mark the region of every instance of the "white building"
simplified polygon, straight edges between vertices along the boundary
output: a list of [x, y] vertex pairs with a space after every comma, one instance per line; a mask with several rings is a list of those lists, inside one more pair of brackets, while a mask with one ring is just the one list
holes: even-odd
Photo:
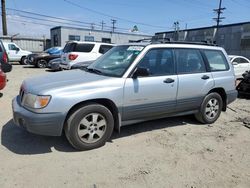
[[51, 46], [64, 46], [67, 41], [97, 41], [102, 42], [119, 44], [124, 43], [132, 42], [140, 39], [152, 37], [149, 35], [145, 35], [137, 33], [128, 33], [114, 32], [98, 30], [94, 30], [81, 28], [68, 27], [62, 26], [57, 26], [59, 27], [55, 27], [50, 30], [51, 38]]

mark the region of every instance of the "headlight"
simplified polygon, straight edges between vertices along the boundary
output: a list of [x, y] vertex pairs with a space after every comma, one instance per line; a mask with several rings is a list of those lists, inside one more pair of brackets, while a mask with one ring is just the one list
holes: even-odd
[[37, 109], [46, 107], [49, 103], [51, 98], [51, 96], [34, 95], [29, 93], [28, 93], [23, 96], [22, 103], [24, 106]]

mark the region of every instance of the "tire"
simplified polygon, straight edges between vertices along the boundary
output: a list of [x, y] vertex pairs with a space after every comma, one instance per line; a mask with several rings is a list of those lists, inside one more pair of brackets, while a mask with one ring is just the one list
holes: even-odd
[[212, 92], [214, 93], [209, 93], [204, 99], [200, 107], [199, 113], [195, 114], [195, 118], [200, 122], [206, 124], [211, 124], [215, 122], [219, 117], [222, 110], [222, 108], [223, 102], [221, 97], [218, 93]]
[[21, 61], [19, 63], [22, 65], [26, 65], [27, 63], [26, 57], [24, 55], [21, 59]]
[[97, 148], [103, 146], [106, 142], [111, 136], [113, 131], [114, 125], [114, 120], [111, 112], [105, 107], [98, 104], [92, 103], [81, 107], [71, 114], [69, 118], [67, 119], [65, 129], [65, 134], [68, 140], [75, 149], [80, 150], [88, 150]]
[[37, 61], [36, 66], [36, 67], [41, 68], [46, 68], [47, 66], [47, 61], [43, 59], [41, 59]]

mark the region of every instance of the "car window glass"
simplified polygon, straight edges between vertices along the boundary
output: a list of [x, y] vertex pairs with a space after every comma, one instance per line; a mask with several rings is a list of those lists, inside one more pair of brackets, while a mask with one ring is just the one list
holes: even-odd
[[83, 43], [85, 44], [76, 44], [74, 51], [77, 52], [91, 52], [94, 47], [94, 44], [87, 44]]
[[242, 58], [237, 58], [239, 59], [238, 62], [238, 63], [242, 64], [240, 63], [248, 63], [248, 61], [246, 59]]
[[64, 48], [63, 51], [65, 53], [72, 52], [74, 49], [76, 45], [76, 43], [67, 43]]
[[153, 49], [147, 52], [146, 54], [139, 63], [138, 66], [138, 67], [147, 68], [149, 71], [149, 76], [153, 76], [170, 75], [175, 73], [174, 69], [173, 50], [171, 49], [166, 49], [160, 48], [162, 49]]
[[100, 45], [99, 53], [103, 54], [110, 50], [113, 46], [107, 45]]
[[17, 48], [14, 44], [10, 44], [8, 45], [9, 49], [10, 50], [16, 50]]
[[221, 51], [213, 50], [204, 50], [204, 52], [208, 61], [211, 71], [219, 71], [228, 70], [229, 68], [229, 66], [225, 57]]
[[204, 62], [201, 54], [199, 50], [197, 49], [175, 49], [176, 58], [177, 64], [177, 68], [178, 74], [198, 73], [206, 72], [206, 70]]

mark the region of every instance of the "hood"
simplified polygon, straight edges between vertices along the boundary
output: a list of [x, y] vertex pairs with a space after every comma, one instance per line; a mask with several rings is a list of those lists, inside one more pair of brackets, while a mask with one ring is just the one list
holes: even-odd
[[[106, 80], [113, 79], [117, 79], [119, 78], [108, 77], [92, 73], [86, 72], [83, 70], [76, 69], [78, 70], [72, 70], [54, 73], [49, 73], [45, 75], [34, 77], [27, 79], [23, 82], [22, 87], [25, 91], [34, 94], [41, 94], [39, 95], [49, 94], [53, 93], [56, 90], [66, 90], [69, 88], [74, 88], [83, 87], [90, 88], [97, 87], [97, 85], [99, 85], [103, 87], [103, 82], [107, 83], [111, 83], [110, 82]], [[98, 84], [101, 80], [102, 84]]]

